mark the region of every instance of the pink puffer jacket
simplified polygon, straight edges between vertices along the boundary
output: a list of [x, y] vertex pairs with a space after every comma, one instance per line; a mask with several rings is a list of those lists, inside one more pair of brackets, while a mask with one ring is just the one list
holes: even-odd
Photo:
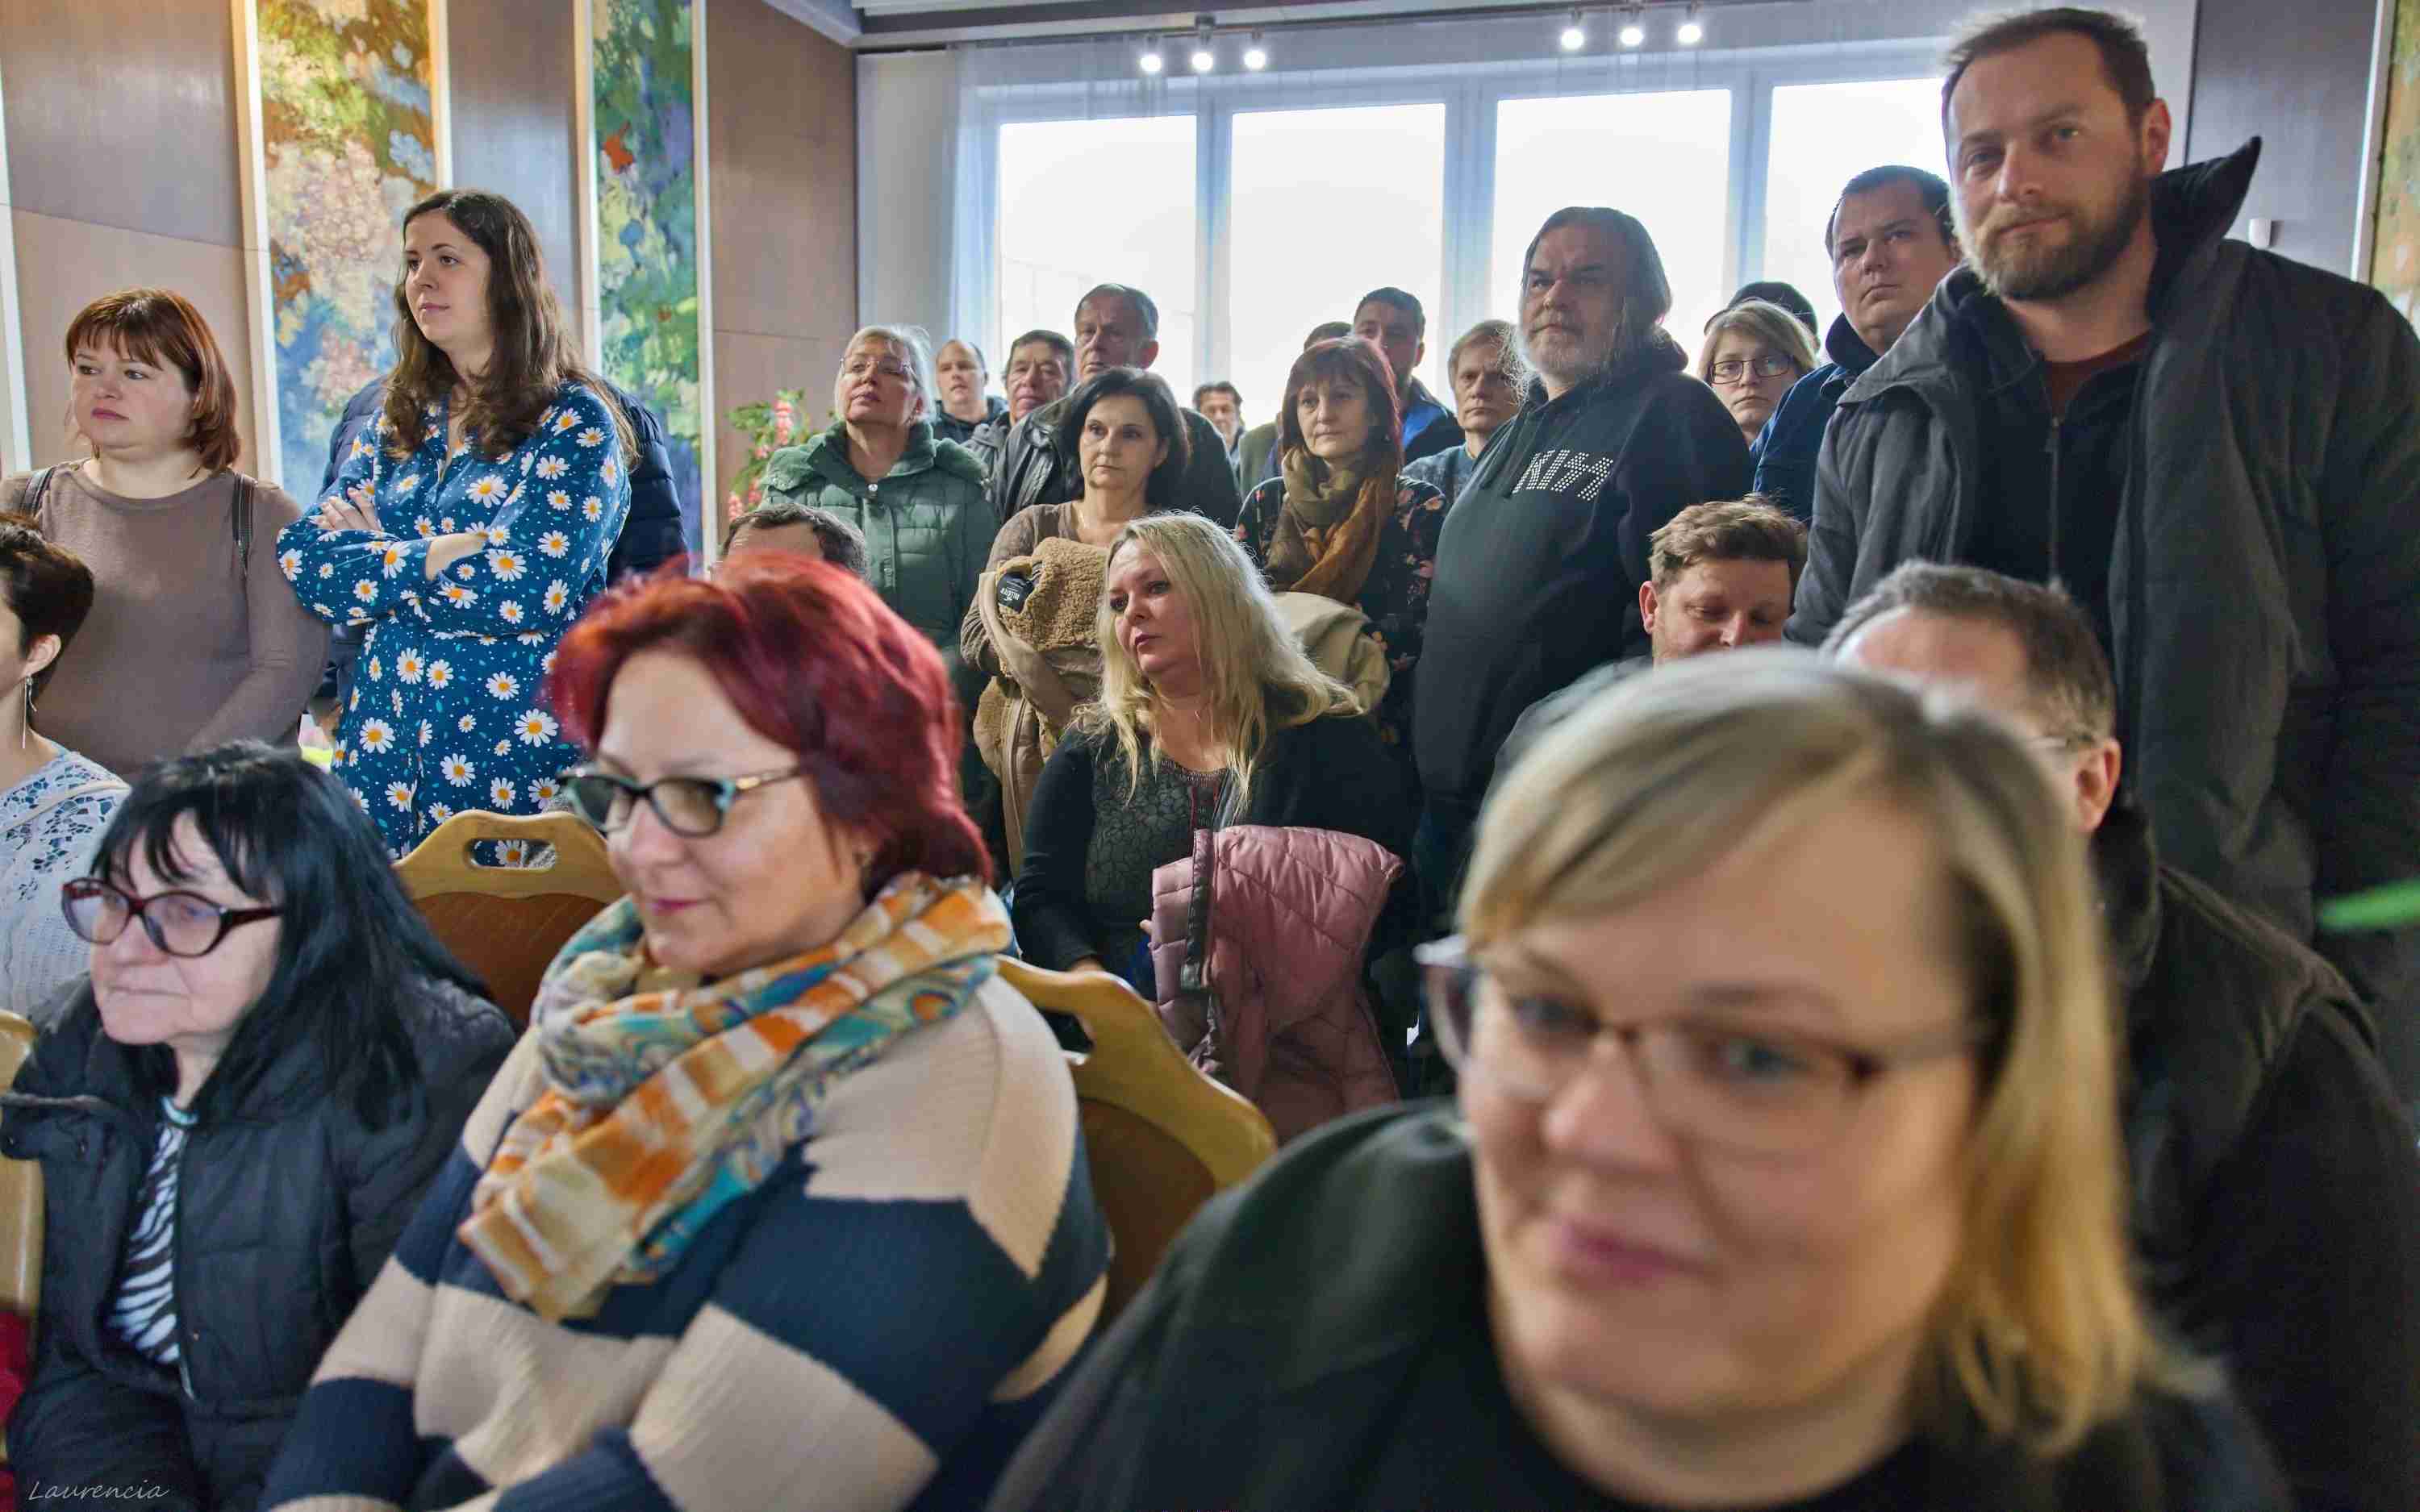
[[1193, 856], [1157, 868], [1153, 878], [1154, 965], [1161, 1020], [1196, 1062], [1263, 1109], [1282, 1142], [1348, 1112], [1396, 1101], [1398, 1093], [1360, 976], [1365, 950], [1404, 863], [1370, 840], [1328, 830], [1245, 825], [1195, 833]]

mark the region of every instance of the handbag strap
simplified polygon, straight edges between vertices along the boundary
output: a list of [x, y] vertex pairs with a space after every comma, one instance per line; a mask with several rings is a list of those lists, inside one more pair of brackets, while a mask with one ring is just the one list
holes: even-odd
[[234, 474], [234, 488], [230, 525], [239, 558], [240, 575], [248, 594], [249, 557], [252, 540], [252, 520], [255, 482], [249, 475], [240, 471]]
[[20, 511], [29, 517], [37, 516], [57, 472], [70, 464], [53, 464], [39, 471], [30, 483], [19, 504]]

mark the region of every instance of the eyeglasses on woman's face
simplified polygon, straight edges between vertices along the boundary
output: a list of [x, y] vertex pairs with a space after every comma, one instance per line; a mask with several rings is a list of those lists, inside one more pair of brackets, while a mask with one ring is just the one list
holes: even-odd
[[1722, 384], [1736, 384], [1745, 380], [1751, 372], [1758, 378], [1769, 378], [1794, 372], [1796, 366], [1788, 356], [1776, 353], [1764, 353], [1752, 359], [1730, 358], [1714, 362], [1709, 370], [1711, 380]]
[[805, 775], [800, 766], [727, 779], [689, 776], [667, 777], [644, 784], [595, 767], [583, 766], [567, 774], [564, 790], [576, 813], [598, 829], [611, 835], [627, 827], [643, 799], [670, 832], [687, 839], [706, 839], [720, 832], [733, 805], [746, 794]]
[[228, 908], [195, 893], [176, 889], [138, 898], [101, 878], [88, 877], [69, 881], [62, 888], [62, 910], [73, 933], [89, 944], [105, 946], [117, 941], [131, 922], [139, 921], [154, 945], [166, 955], [194, 959], [210, 953], [233, 929], [283, 915], [282, 907]]
[[1456, 1072], [1522, 1102], [1550, 1103], [1595, 1061], [1606, 1041], [1618, 1041], [1626, 1054], [1653, 1118], [1674, 1135], [1697, 1144], [1756, 1157], [1797, 1156], [1817, 1153], [1839, 1135], [1865, 1088], [1896, 1067], [1970, 1051], [1986, 1037], [1983, 1026], [1964, 1021], [1879, 1045], [1855, 1045], [1748, 1020], [1702, 1013], [1639, 1024], [1606, 1022], [1587, 1007], [1548, 995], [1508, 993], [1466, 950], [1458, 936], [1419, 949], [1427, 1012]]

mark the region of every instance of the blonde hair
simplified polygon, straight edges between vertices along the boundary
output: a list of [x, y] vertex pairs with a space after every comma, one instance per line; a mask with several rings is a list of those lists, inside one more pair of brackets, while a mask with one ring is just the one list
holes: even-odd
[[1802, 378], [1821, 364], [1807, 326], [1783, 307], [1762, 300], [1748, 300], [1716, 314], [1707, 325], [1697, 367], [1697, 377], [1711, 384], [1714, 352], [1725, 333], [1739, 331], [1789, 358], [1796, 367], [1796, 376]]
[[[1203, 517], [1187, 512], [1149, 515], [1127, 523], [1110, 546], [1109, 566], [1128, 548], [1150, 551], [1190, 608], [1213, 728], [1233, 754], [1236, 778], [1226, 807], [1239, 812], [1248, 795], [1253, 772], [1270, 734], [1334, 713], [1364, 713], [1355, 694], [1313, 665], [1288, 626], [1258, 570], [1233, 537]], [[1160, 755], [1156, 742], [1146, 754], [1143, 738], [1155, 725], [1157, 694], [1117, 635], [1109, 594], [1104, 592], [1096, 615], [1096, 636], [1102, 655], [1102, 685], [1098, 700], [1082, 710], [1078, 727], [1113, 731], [1129, 770], [1130, 789], [1139, 786], [1147, 762], [1156, 770]]]
[[2074, 1447], [2094, 1426], [2125, 1411], [2146, 1383], [2190, 1393], [2211, 1385], [2205, 1372], [2157, 1338], [2132, 1279], [2118, 1109], [2118, 1046], [2102, 942], [2081, 836], [2015, 733], [1980, 710], [1820, 660], [1799, 648], [1762, 648], [1671, 665], [1622, 686], [1559, 726], [1515, 767], [1483, 814], [1461, 905], [1462, 929], [1475, 948], [1545, 920], [1603, 917], [1742, 849], [1763, 845], [1861, 796], [1881, 795], [1929, 829], [1955, 915], [1977, 1019], [1990, 1035], [1980, 1055], [1978, 1112], [1964, 1145], [1962, 1248], [1931, 1316], [1916, 1384], [1919, 1420], [1939, 1437], [1980, 1428], [2053, 1455]]

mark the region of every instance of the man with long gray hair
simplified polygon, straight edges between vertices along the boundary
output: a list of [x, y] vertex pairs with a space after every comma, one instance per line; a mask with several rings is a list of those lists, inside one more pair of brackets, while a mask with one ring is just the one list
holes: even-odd
[[1685, 355], [1661, 326], [1673, 302], [1660, 255], [1641, 224], [1614, 208], [1570, 207], [1549, 216], [1524, 255], [1517, 336], [1533, 378], [1521, 409], [1490, 442], [1440, 535], [1416, 697], [1414, 746], [1426, 802], [1415, 858], [1436, 907], [1456, 890], [1470, 831], [1506, 735], [1524, 709], [1601, 663], [1648, 651], [1638, 588], [1649, 577], [1649, 537], [1687, 505], [1745, 495], [1752, 471], [1741, 430], [1711, 390], [1685, 374]]

